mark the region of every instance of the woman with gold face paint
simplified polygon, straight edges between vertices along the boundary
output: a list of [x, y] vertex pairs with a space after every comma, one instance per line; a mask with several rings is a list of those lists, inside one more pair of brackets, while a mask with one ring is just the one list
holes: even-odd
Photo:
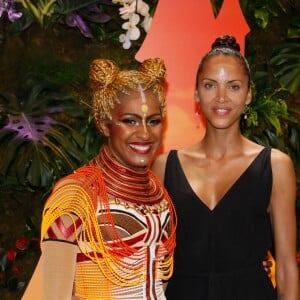
[[135, 70], [120, 70], [112, 61], [100, 59], [93, 61], [90, 67], [90, 77], [93, 94], [93, 109], [95, 121], [98, 129], [105, 136], [107, 141], [101, 148], [99, 154], [86, 165], [58, 181], [45, 205], [43, 216], [41, 234], [42, 238], [43, 286], [43, 299], [70, 300], [73, 294], [73, 299], [164, 299], [163, 281], [170, 279], [173, 268], [173, 252], [175, 245], [175, 235], [176, 219], [172, 204], [163, 187], [148, 167], [160, 145], [162, 136], [162, 126], [165, 110], [165, 66], [160, 58], [146, 60]]

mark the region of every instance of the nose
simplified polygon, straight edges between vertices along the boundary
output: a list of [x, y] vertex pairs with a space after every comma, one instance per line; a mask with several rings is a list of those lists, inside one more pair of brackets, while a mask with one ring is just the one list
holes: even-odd
[[222, 86], [219, 86], [217, 90], [217, 98], [216, 96], [217, 101], [221, 103], [226, 102], [227, 98], [226, 88]]
[[145, 140], [149, 139], [150, 135], [150, 131], [149, 128], [145, 122], [141, 122], [143, 123], [139, 125], [137, 129], [137, 136], [142, 139]]

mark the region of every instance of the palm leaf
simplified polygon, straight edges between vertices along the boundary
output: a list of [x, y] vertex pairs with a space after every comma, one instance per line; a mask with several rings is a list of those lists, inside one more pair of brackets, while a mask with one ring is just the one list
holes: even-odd
[[16, 96], [9, 93], [2, 93], [0, 99], [0, 104], [3, 111], [7, 117], [7, 121], [0, 129], [0, 153], [6, 158], [0, 161], [0, 173], [6, 177], [15, 174], [19, 182], [24, 185], [28, 184], [32, 186], [45, 186], [50, 184], [53, 180], [70, 172], [80, 165], [85, 159], [82, 149], [85, 144], [85, 138], [82, 132], [77, 131], [71, 126], [73, 115], [77, 116], [77, 123], [81, 121], [78, 117], [82, 117], [82, 121], [86, 122], [83, 111], [70, 95], [58, 92], [51, 88], [40, 84], [33, 87], [25, 100], [19, 100]]
[[290, 93], [295, 93], [300, 87], [300, 43], [286, 43], [278, 46], [274, 49], [274, 55], [270, 61], [271, 66], [275, 69], [274, 75], [278, 80], [283, 87], [290, 91]]

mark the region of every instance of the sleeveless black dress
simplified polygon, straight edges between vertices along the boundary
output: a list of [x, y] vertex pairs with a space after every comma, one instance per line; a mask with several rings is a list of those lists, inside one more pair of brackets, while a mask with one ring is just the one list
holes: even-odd
[[191, 188], [184, 174], [177, 155], [177, 151], [172, 150], [168, 156], [165, 177], [165, 186], [174, 203], [178, 218], [177, 237], [177, 245], [175, 251], [175, 265], [174, 274], [167, 287], [166, 294], [168, 300], [267, 300], [276, 299], [276, 294], [272, 284], [262, 265], [262, 261], [273, 244], [270, 217], [267, 211], [272, 185], [272, 174], [270, 156], [271, 148], [264, 148], [228, 191], [214, 209], [210, 210], [196, 195]]

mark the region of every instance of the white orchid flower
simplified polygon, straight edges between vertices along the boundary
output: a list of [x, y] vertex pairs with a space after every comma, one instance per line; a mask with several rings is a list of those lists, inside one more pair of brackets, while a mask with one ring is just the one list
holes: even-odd
[[149, 32], [148, 31], [152, 23], [153, 18], [150, 16], [145, 16], [145, 17], [142, 23], [141, 24], [142, 27], [144, 28], [145, 32]]
[[129, 36], [126, 34], [122, 34], [119, 36], [119, 40], [122, 44], [122, 47], [125, 49], [129, 49], [131, 46], [131, 42]]
[[143, 21], [140, 25], [146, 32], [148, 31], [152, 22], [152, 18], [149, 13], [149, 5], [142, 0], [114, 0], [111, 2], [122, 5], [122, 7], [118, 9], [121, 19], [128, 21], [122, 24], [122, 29], [126, 30], [126, 33], [119, 36], [119, 40], [122, 44], [124, 49], [129, 49], [131, 46], [131, 41], [138, 40], [141, 34], [138, 24], [139, 24], [141, 17], [144, 17]]
[[143, 1], [142, 0], [138, 0], [137, 5], [137, 11], [140, 15], [145, 16], [143, 17], [149, 16], [149, 5]]
[[135, 6], [135, 1], [133, 1], [130, 5], [126, 4], [123, 7], [119, 8], [119, 12], [122, 19], [127, 19], [129, 18], [131, 14], [135, 13], [136, 5]]
[[139, 22], [140, 21], [140, 17], [139, 15], [134, 13], [134, 14], [131, 15], [128, 22], [123, 23], [122, 28], [125, 30], [127, 30], [127, 33], [131, 41], [132, 40], [137, 40], [140, 36], [140, 31], [138, 27], [136, 26]]

